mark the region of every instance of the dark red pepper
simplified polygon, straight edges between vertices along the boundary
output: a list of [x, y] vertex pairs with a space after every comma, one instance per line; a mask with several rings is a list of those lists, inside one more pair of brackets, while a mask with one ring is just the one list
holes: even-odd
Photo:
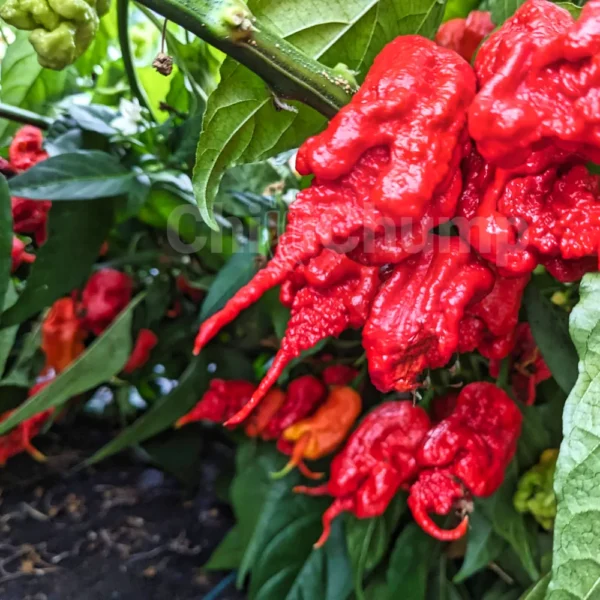
[[158, 338], [155, 333], [148, 329], [141, 329], [138, 334], [134, 347], [128, 361], [123, 369], [123, 372], [129, 374], [145, 365], [149, 359], [151, 352], [158, 342]]
[[30, 264], [34, 262], [36, 258], [35, 255], [25, 251], [26, 244], [16, 236], [13, 236], [12, 244], [11, 257], [12, 261], [11, 266], [11, 272], [15, 271], [23, 264]]
[[9, 159], [13, 168], [18, 171], [25, 171], [42, 161], [47, 159], [48, 155], [43, 149], [43, 134], [41, 130], [31, 125], [26, 125], [17, 131], [9, 147]]
[[453, 50], [470, 62], [483, 39], [493, 31], [495, 27], [493, 23], [489, 12], [475, 10], [470, 12], [467, 18], [458, 18], [449, 20], [441, 25], [434, 39], [439, 45]]

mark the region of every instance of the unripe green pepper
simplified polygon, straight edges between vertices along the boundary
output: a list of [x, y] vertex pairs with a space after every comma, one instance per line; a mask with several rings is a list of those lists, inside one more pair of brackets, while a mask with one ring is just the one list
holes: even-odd
[[110, 0], [7, 0], [0, 10], [0, 15], [5, 21], [18, 29], [32, 31], [29, 38], [38, 56], [40, 64], [45, 67], [60, 70], [76, 61], [87, 49], [96, 35], [99, 25], [99, 17], [107, 13], [110, 8]]
[[554, 519], [556, 515], [556, 499], [553, 488], [553, 482], [558, 454], [558, 449], [548, 449], [543, 452], [538, 463], [523, 475], [520, 479], [513, 500], [514, 505], [517, 511], [523, 513], [531, 513], [536, 520], [544, 529], [549, 530], [553, 527]]

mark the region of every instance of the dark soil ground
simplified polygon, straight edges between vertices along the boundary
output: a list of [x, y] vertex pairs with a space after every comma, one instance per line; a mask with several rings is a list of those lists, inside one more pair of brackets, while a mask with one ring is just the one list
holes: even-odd
[[[204, 598], [228, 574], [203, 571], [202, 566], [234, 522], [229, 508], [215, 495], [214, 484], [223, 452], [217, 441], [206, 443], [203, 450], [199, 488], [192, 493], [170, 476], [126, 454], [104, 462], [96, 467], [69, 474], [73, 467], [108, 440], [107, 434], [85, 423], [36, 439], [36, 445], [50, 457], [47, 465], [39, 465], [26, 456], [14, 457], [0, 473], [0, 600], [183, 600]], [[219, 600], [241, 600], [245, 597], [231, 585], [219, 596]]]

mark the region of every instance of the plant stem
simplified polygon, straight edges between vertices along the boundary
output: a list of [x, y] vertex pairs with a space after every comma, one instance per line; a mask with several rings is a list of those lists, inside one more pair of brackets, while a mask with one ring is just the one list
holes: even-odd
[[267, 26], [256, 19], [241, 0], [137, 0], [139, 4], [146, 6], [198, 36], [238, 61], [260, 76], [275, 93], [283, 97], [301, 101], [330, 118], [342, 107], [348, 103], [354, 90], [353, 85], [333, 69], [326, 67], [304, 54], [291, 44], [269, 30]]
[[46, 130], [50, 127], [53, 122], [53, 120], [47, 117], [39, 115], [30, 111], [10, 105], [0, 103], [0, 118], [2, 118], [19, 123], [33, 125], [41, 129]]
[[138, 80], [131, 50], [131, 46], [129, 36], [129, 0], [117, 0], [117, 13], [118, 35], [126, 76], [131, 90], [132, 96], [138, 99], [140, 105], [148, 110], [150, 114], [150, 118], [154, 120], [154, 114], [152, 110], [147, 96]]

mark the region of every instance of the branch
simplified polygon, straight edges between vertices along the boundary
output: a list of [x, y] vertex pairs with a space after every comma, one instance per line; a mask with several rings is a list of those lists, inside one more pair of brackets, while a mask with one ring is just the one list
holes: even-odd
[[30, 111], [10, 105], [0, 103], [0, 117], [8, 120], [27, 125], [32, 125], [44, 130], [49, 129], [53, 122], [53, 120], [47, 117], [39, 115]]
[[140, 84], [137, 76], [131, 50], [131, 46], [129, 36], [129, 0], [117, 0], [117, 14], [118, 36], [126, 75], [131, 91], [133, 97], [138, 99], [140, 105], [148, 110], [152, 119], [154, 114], [152, 110], [147, 96]]
[[144, 5], [183, 27], [240, 62], [261, 77], [275, 93], [283, 97], [301, 101], [330, 118], [349, 101], [355, 89], [354, 85], [334, 69], [329, 68], [310, 58], [284, 39], [271, 32], [265, 24], [259, 22], [241, 0], [223, 0], [219, 3], [212, 0], [137, 0], [139, 4]]

